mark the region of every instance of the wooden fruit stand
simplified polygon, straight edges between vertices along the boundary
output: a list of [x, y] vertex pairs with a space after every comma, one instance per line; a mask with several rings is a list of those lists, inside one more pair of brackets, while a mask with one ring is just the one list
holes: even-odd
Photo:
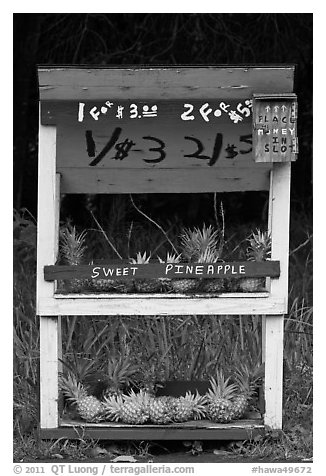
[[[40, 429], [42, 438], [75, 438], [80, 435], [104, 439], [183, 439], [245, 439], [263, 431], [267, 428], [282, 429], [283, 316], [287, 313], [288, 286], [290, 184], [291, 163], [297, 156], [296, 124], [297, 116], [296, 98], [293, 93], [294, 67], [290, 65], [264, 66], [96, 67], [39, 67], [40, 113], [39, 148], [37, 287], [37, 311], [40, 321]], [[242, 420], [235, 423], [221, 424], [206, 421], [161, 425], [135, 425], [65, 421], [60, 418], [58, 406], [58, 378], [61, 350], [61, 316], [115, 316], [134, 315], [149, 316], [194, 315], [258, 315], [262, 317], [263, 343], [265, 412], [263, 420]], [[69, 193], [104, 194], [238, 192], [269, 190], [268, 226], [272, 239], [271, 260], [264, 263], [224, 263], [219, 270], [203, 266], [189, 268], [171, 267], [157, 263], [144, 266], [108, 264], [101, 266], [57, 266], [59, 238], [60, 196]], [[84, 277], [107, 276], [108, 270], [123, 279], [153, 277], [194, 275], [209, 276], [212, 272], [223, 277], [231, 273], [236, 276], [266, 276], [268, 285], [264, 292], [250, 293], [190, 294], [70, 294], [58, 292], [57, 280]]]

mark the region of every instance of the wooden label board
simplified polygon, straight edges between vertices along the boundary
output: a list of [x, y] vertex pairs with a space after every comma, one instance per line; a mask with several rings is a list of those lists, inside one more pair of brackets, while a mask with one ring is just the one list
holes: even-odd
[[180, 101], [128, 101], [111, 99], [104, 102], [71, 102], [46, 104], [42, 107], [44, 122], [51, 123], [58, 120], [57, 139], [57, 170], [62, 176], [62, 191], [70, 193], [86, 192], [90, 193], [165, 192], [186, 192], [253, 190], [267, 189], [269, 167], [264, 166], [258, 169], [253, 159], [252, 136], [252, 99], [224, 101], [220, 98], [207, 99], [203, 101], [194, 100]]
[[218, 279], [248, 277], [262, 277], [267, 276], [274, 277], [279, 277], [280, 273], [280, 266], [278, 261], [254, 262], [249, 262], [242, 261], [238, 262], [198, 263], [182, 263], [174, 264], [166, 263], [130, 264], [126, 263], [118, 264], [85, 265], [67, 266], [63, 265], [55, 266], [44, 266], [44, 280], [50, 281], [61, 279], [86, 278], [91, 279], [128, 279], [151, 278], [211, 278]]
[[296, 160], [298, 152], [297, 127], [297, 100], [295, 94], [281, 96], [277, 95], [254, 95], [253, 102], [253, 140], [255, 161], [264, 163], [269, 162], [287, 162]]
[[39, 68], [41, 103], [41, 123], [45, 125], [55, 124], [57, 128], [57, 158], [56, 169], [61, 175], [61, 193], [175, 193], [218, 192], [268, 189], [271, 165], [267, 163], [255, 164], [252, 139], [252, 97], [255, 90], [270, 92], [291, 92], [293, 80], [293, 67], [257, 68], [223, 67], [134, 68], [81, 69]]

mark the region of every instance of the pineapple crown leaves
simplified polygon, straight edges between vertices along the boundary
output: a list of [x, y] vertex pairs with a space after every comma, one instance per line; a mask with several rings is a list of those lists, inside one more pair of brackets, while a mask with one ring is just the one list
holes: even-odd
[[234, 380], [236, 384], [241, 392], [246, 394], [249, 396], [253, 396], [255, 392], [257, 386], [263, 377], [264, 375], [264, 364], [258, 364], [253, 367], [251, 367], [244, 363], [241, 363], [239, 367], [235, 370], [234, 375]]
[[69, 361], [66, 357], [66, 359], [59, 359], [60, 361], [70, 374], [75, 376], [79, 382], [84, 382], [86, 378], [95, 375], [96, 370], [94, 369], [95, 361], [86, 358], [80, 357], [73, 353], [73, 357]]
[[85, 245], [86, 236], [86, 232], [85, 230], [78, 234], [75, 227], [68, 224], [64, 228], [60, 230], [60, 252], [64, 260], [70, 265], [76, 265], [80, 264], [87, 248]]
[[82, 383], [80, 383], [74, 374], [69, 371], [65, 376], [62, 372], [59, 376], [59, 388], [62, 392], [64, 396], [66, 396], [67, 400], [73, 403], [73, 404], [77, 404], [80, 399], [89, 396], [87, 389]]
[[110, 419], [108, 420], [115, 421], [120, 421], [121, 411], [121, 409], [124, 403], [123, 397], [120, 395], [113, 395], [109, 396], [105, 396], [103, 400], [103, 415], [104, 415]]
[[149, 261], [151, 257], [151, 255], [147, 256], [147, 252], [145, 251], [143, 255], [139, 251], [136, 255], [136, 258], [130, 258], [130, 263], [133, 264], [145, 264], [149, 263]]
[[237, 385], [233, 383], [230, 383], [230, 377], [225, 378], [221, 370], [217, 371], [216, 378], [212, 377], [210, 379], [210, 383], [211, 387], [207, 393], [207, 397], [209, 400], [213, 400], [221, 398], [222, 399], [227, 399], [232, 400], [236, 393], [237, 389]]
[[216, 250], [218, 246], [220, 237], [219, 234], [219, 230], [215, 229], [210, 225], [208, 227], [204, 224], [203, 228], [201, 229], [197, 227], [190, 229], [185, 228], [181, 234], [180, 238], [182, 249], [182, 253], [185, 258], [190, 261], [198, 261], [201, 254], [205, 252], [205, 250]]
[[140, 389], [138, 393], [134, 392], [134, 390], [130, 390], [130, 392], [126, 395], [122, 396], [124, 403], [130, 402], [134, 402], [139, 404], [142, 405], [147, 405], [149, 400], [151, 397], [145, 390], [141, 389]]
[[195, 395], [189, 391], [187, 391], [185, 395], [186, 396], [181, 396], [180, 395], [179, 400], [181, 404], [186, 404], [190, 405], [193, 413], [193, 416], [195, 420], [205, 416], [206, 411], [205, 410], [205, 405], [207, 400], [206, 396], [204, 396], [200, 395], [197, 390]]
[[107, 359], [106, 366], [105, 379], [108, 385], [111, 385], [118, 389], [125, 385], [129, 385], [133, 380], [133, 378], [137, 371], [137, 367], [133, 364], [129, 358], [121, 355], [120, 354], [119, 358], [115, 357], [111, 357]]
[[164, 263], [179, 263], [181, 259], [182, 254], [176, 255], [178, 254], [168, 252], [165, 259], [161, 259], [158, 255], [158, 261], [163, 264]]
[[199, 255], [198, 259], [198, 263], [215, 263], [219, 261], [220, 260], [219, 255], [219, 253], [215, 250], [207, 248], [206, 250]]
[[270, 258], [271, 254], [271, 237], [268, 231], [261, 231], [258, 227], [255, 232], [257, 233], [253, 232], [247, 240], [249, 243], [247, 250], [247, 255], [249, 260], [264, 261]]
[[124, 398], [123, 395], [112, 395], [106, 396], [106, 394], [103, 398], [103, 402], [104, 406], [110, 408], [115, 409], [120, 409], [124, 402]]

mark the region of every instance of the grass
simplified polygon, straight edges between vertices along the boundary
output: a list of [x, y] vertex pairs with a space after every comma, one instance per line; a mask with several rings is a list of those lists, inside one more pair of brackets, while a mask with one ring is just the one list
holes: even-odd
[[[124, 317], [108, 320], [105, 316], [89, 317], [70, 316], [62, 319], [63, 333], [63, 358], [70, 361], [77, 357], [79, 362], [95, 362], [93, 370], [103, 374], [108, 358], [118, 358], [122, 355], [129, 356], [135, 365], [140, 366], [146, 375], [159, 380], [189, 379], [206, 379], [214, 373], [217, 366], [230, 371], [244, 361], [253, 366], [261, 359], [261, 320], [259, 316], [208, 316]], [[229, 455], [261, 459], [303, 459], [312, 457], [312, 288], [311, 225], [309, 215], [297, 207], [293, 211], [291, 220], [289, 312], [285, 319], [284, 330], [284, 427], [282, 432], [271, 432], [252, 441], [228, 443], [227, 448]], [[89, 458], [100, 445], [95, 441], [70, 441], [66, 440], [43, 442], [37, 440], [37, 400], [39, 345], [38, 325], [35, 312], [35, 220], [25, 211], [15, 214], [14, 239], [14, 364], [14, 460], [19, 461], [55, 457], [82, 459]], [[102, 218], [101, 207], [96, 207], [97, 219], [120, 253], [127, 257], [147, 249], [163, 255], [170, 248], [165, 237], [158, 228], [134, 215], [125, 201], [116, 198], [112, 207], [112, 218], [109, 222]], [[249, 224], [250, 231], [243, 225], [226, 227], [226, 251], [232, 257], [243, 255], [245, 237], [257, 226], [257, 221]], [[92, 223], [88, 235], [88, 251], [90, 256], [116, 258], [102, 232]], [[174, 218], [165, 220], [164, 229], [174, 243], [183, 223]], [[140, 454], [143, 448], [126, 444], [120, 452]]]

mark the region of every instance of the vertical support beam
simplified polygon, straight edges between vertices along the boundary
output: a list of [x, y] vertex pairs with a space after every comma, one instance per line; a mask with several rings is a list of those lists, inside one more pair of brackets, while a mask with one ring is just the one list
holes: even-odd
[[40, 424], [42, 429], [58, 427], [58, 320], [56, 316], [46, 317], [40, 316]]
[[265, 341], [265, 409], [264, 424], [273, 429], [282, 429], [282, 407], [283, 385], [283, 316], [275, 315], [275, 316], [266, 316]]
[[[288, 293], [288, 273], [289, 239], [290, 195], [290, 179], [291, 163], [274, 163], [271, 180], [269, 211], [269, 225], [272, 236], [272, 260], [280, 260], [280, 269], [281, 271], [279, 279], [271, 279], [271, 295], [274, 297], [279, 297], [284, 299], [284, 308], [287, 309]], [[274, 315], [276, 316], [267, 316], [265, 322], [265, 336], [263, 340], [264, 349], [263, 354], [265, 358], [265, 424], [274, 429], [282, 429], [283, 361], [283, 354], [284, 316]]]
[[[271, 170], [269, 179], [270, 179], [269, 199], [268, 210], [268, 230], [269, 234], [271, 234], [272, 228], [272, 223], [273, 201], [273, 170]], [[266, 315], [262, 315], [262, 363], [266, 362], [265, 361], [266, 351]], [[271, 283], [271, 278], [267, 277], [266, 280], [267, 289], [270, 291]]]
[[45, 282], [43, 271], [44, 265], [55, 264], [58, 247], [58, 225], [55, 223], [58, 216], [58, 202], [59, 198], [58, 181], [56, 174], [56, 126], [44, 126], [40, 123], [39, 128], [39, 153], [38, 176], [38, 211], [37, 244], [37, 314], [40, 315], [39, 304], [40, 298], [49, 298], [53, 297], [54, 289], [54, 282]]
[[271, 175], [270, 200], [270, 209], [269, 213], [270, 219], [270, 229], [272, 236], [272, 249], [271, 260], [280, 260], [280, 277], [277, 279], [271, 279], [271, 294], [275, 297], [279, 297], [285, 299], [285, 309], [287, 309], [288, 295], [288, 276], [289, 254], [289, 236], [290, 214], [290, 190], [291, 168], [291, 162], [285, 163], [274, 163]]
[[[59, 173], [56, 173], [55, 182], [55, 241], [54, 245], [55, 249], [55, 261], [57, 261], [59, 253], [59, 243], [60, 221], [60, 183], [61, 177]], [[58, 316], [58, 358], [62, 360], [62, 343], [61, 322], [61, 316]], [[63, 371], [62, 370], [62, 363], [59, 359], [58, 368], [59, 372]], [[56, 287], [56, 282], [55, 285]]]
[[[44, 281], [43, 268], [45, 264], [55, 264], [58, 248], [58, 241], [57, 237], [58, 229], [56, 222], [58, 215], [59, 200], [60, 192], [58, 188], [58, 179], [56, 175], [56, 126], [44, 126], [40, 123], [39, 130], [38, 200], [37, 262], [37, 314], [40, 315], [39, 304], [40, 298], [53, 298], [54, 284]], [[41, 428], [54, 428], [58, 426], [58, 318], [40, 316], [40, 420]]]
[[262, 363], [264, 363], [266, 359], [266, 315], [262, 315], [262, 323], [261, 327], [262, 333], [262, 343], [261, 341], [262, 347]]

